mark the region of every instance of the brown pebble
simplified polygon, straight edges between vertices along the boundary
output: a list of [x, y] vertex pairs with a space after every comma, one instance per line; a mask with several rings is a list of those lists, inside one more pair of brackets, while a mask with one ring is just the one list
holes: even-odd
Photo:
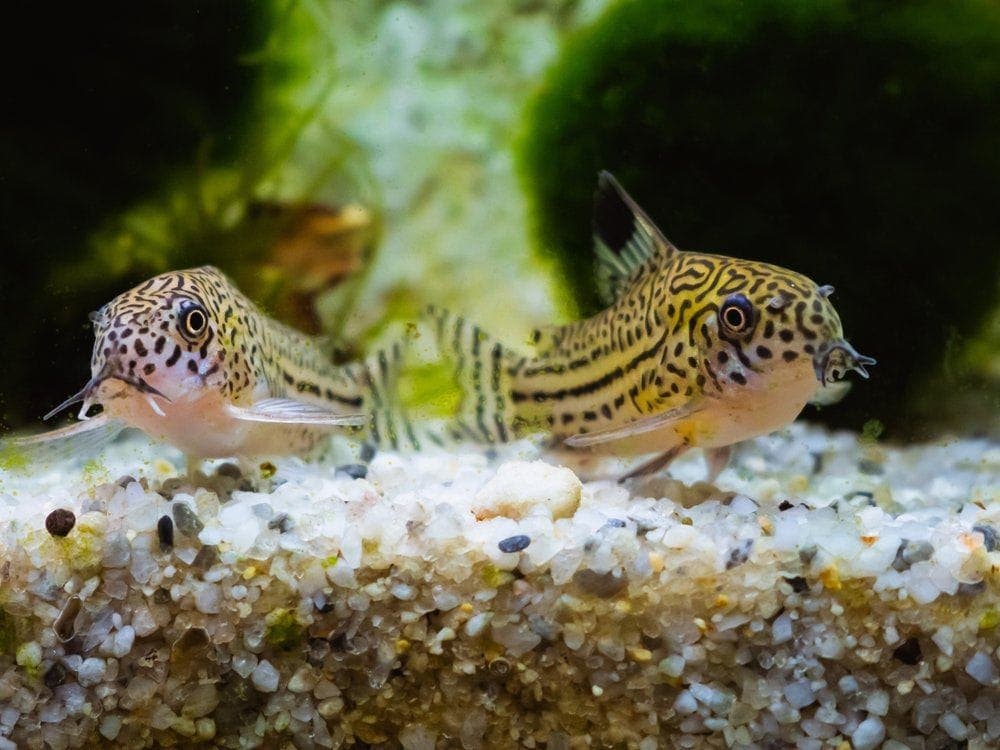
[[238, 480], [242, 478], [242, 471], [238, 465], [229, 462], [221, 464], [217, 467], [216, 472], [217, 475]]
[[75, 514], [70, 509], [56, 509], [49, 513], [45, 521], [45, 525], [48, 532], [53, 536], [64, 537], [74, 528], [76, 520]]
[[53, 624], [53, 630], [62, 643], [66, 643], [74, 637], [75, 633], [75, 621], [82, 607], [82, 601], [79, 596], [74, 595], [69, 598]]
[[587, 593], [602, 598], [610, 598], [620, 592], [627, 584], [626, 578], [614, 575], [611, 571], [601, 574], [589, 569], [584, 569], [576, 572], [573, 576], [573, 582]]
[[53, 690], [64, 683], [67, 675], [65, 667], [57, 661], [46, 671], [43, 677], [43, 681], [46, 686]]

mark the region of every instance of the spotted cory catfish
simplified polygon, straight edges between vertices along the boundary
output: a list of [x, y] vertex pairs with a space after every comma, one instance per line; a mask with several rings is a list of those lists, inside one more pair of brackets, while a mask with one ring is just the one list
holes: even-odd
[[[382, 352], [365, 361], [341, 366], [334, 365], [321, 341], [304, 335], [266, 316], [219, 271], [209, 266], [161, 274], [124, 293], [91, 315], [95, 335], [90, 378], [82, 390], [51, 412], [49, 416], [81, 400], [80, 421], [65, 428], [14, 441], [22, 447], [49, 443], [105, 441], [125, 427], [138, 428], [155, 439], [167, 441], [192, 458], [291, 454], [309, 451], [334, 428], [350, 428], [385, 444], [393, 444], [403, 426], [390, 417], [382, 399], [390, 392], [397, 351]], [[97, 404], [103, 408], [98, 415], [87, 417]]]
[[608, 172], [603, 172], [595, 195], [594, 228], [599, 286], [610, 307], [589, 319], [535, 332], [536, 351], [531, 357], [517, 354], [459, 316], [432, 309], [438, 349], [455, 365], [455, 378], [464, 394], [456, 432], [492, 443], [543, 430], [558, 445], [620, 455], [657, 454], [628, 476], [655, 472], [688, 448], [706, 448], [712, 478], [725, 466], [732, 444], [779, 429], [793, 420], [810, 400], [829, 400], [831, 385], [852, 369], [865, 378], [874, 360], [858, 353], [843, 337], [840, 320], [829, 298], [833, 290], [795, 272], [769, 264], [716, 255], [682, 251], [671, 244]]

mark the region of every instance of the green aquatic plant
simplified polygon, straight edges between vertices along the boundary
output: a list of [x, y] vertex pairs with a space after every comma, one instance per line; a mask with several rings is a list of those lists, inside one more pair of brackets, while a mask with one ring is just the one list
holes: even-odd
[[869, 443], [873, 443], [877, 442], [884, 432], [885, 428], [883, 423], [877, 419], [870, 419], [863, 424], [861, 432], [861, 441]]

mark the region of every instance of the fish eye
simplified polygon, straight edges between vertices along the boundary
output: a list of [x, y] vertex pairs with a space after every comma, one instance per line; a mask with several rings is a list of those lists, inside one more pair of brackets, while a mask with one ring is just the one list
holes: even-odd
[[188, 338], [196, 338], [205, 332], [208, 323], [207, 314], [203, 306], [196, 302], [192, 301], [187, 301], [182, 304], [179, 313], [179, 321], [181, 333]]
[[743, 333], [752, 327], [754, 310], [751, 302], [742, 294], [734, 294], [726, 299], [720, 309], [720, 317], [725, 327], [733, 333]]

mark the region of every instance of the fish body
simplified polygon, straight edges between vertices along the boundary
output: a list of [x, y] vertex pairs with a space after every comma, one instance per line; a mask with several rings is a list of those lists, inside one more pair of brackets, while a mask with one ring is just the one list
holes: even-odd
[[439, 347], [457, 362], [456, 378], [467, 393], [461, 430], [491, 442], [538, 431], [547, 432], [556, 444], [619, 455], [660, 453], [651, 465], [655, 469], [687, 448], [700, 447], [718, 452], [715, 463], [723, 462], [728, 448], [737, 442], [773, 431], [791, 422], [807, 403], [852, 369], [867, 377], [864, 366], [875, 361], [857, 353], [843, 337], [840, 319], [828, 298], [833, 288], [821, 287], [803, 275], [769, 264], [676, 249], [608, 173], [602, 173], [595, 199], [595, 236], [599, 280], [610, 307], [587, 320], [535, 331], [536, 353], [519, 356], [458, 316], [436, 311]]
[[[95, 339], [88, 385], [53, 412], [82, 400], [79, 424], [32, 439], [43, 442], [47, 435], [60, 438], [100, 429], [132, 427], [172, 444], [193, 458], [290, 454], [308, 452], [334, 428], [345, 427], [380, 437], [379, 393], [390, 384], [391, 366], [385, 351], [369, 361], [337, 366], [330, 360], [321, 341], [304, 335], [268, 317], [215, 268], [209, 266], [161, 274], [120, 295], [92, 315]], [[88, 412], [98, 403], [103, 409], [99, 416], [88, 418]]]

